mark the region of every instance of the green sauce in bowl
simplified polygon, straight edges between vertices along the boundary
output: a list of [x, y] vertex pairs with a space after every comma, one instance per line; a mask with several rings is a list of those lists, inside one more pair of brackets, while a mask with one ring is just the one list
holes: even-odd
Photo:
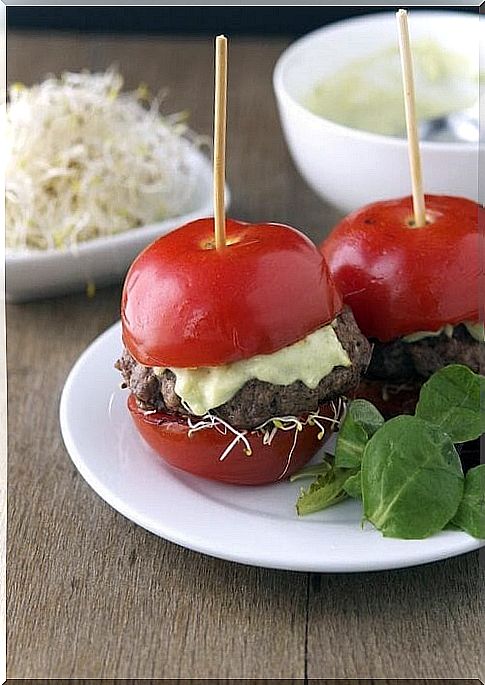
[[[353, 128], [391, 136], [405, 136], [405, 122], [399, 51], [398, 46], [390, 46], [358, 60], [354, 60], [331, 76], [318, 82], [307, 95], [302, 103], [312, 112], [334, 122]], [[450, 51], [434, 40], [424, 39], [413, 43], [413, 56], [417, 115], [419, 121], [447, 115], [473, 106], [478, 98], [479, 75], [477, 66], [463, 54]]]

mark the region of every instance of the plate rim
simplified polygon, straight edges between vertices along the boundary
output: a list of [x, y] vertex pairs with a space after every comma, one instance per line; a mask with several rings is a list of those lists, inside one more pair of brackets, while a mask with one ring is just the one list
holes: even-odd
[[[121, 326], [118, 320], [92, 341], [76, 360], [67, 377], [60, 397], [59, 412], [61, 432], [68, 455], [82, 477], [101, 499], [123, 516], [151, 533], [178, 545], [209, 556], [247, 565], [273, 569], [303, 572], [343, 573], [386, 571], [431, 563], [474, 551], [485, 545], [485, 541], [478, 540], [460, 531], [453, 531], [454, 535], [462, 536], [461, 544], [455, 544], [451, 551], [446, 548], [441, 551], [423, 548], [422, 553], [418, 558], [415, 553], [410, 558], [390, 561], [384, 558], [377, 558], [371, 563], [363, 563], [353, 557], [344, 563], [339, 558], [336, 562], [329, 559], [323, 567], [320, 559], [314, 561], [291, 559], [287, 561], [264, 556], [261, 552], [248, 556], [247, 550], [240, 551], [232, 547], [228, 550], [215, 538], [208, 537], [205, 541], [195, 540], [186, 532], [176, 531], [178, 526], [154, 525], [148, 516], [138, 512], [134, 506], [117, 495], [87, 465], [71, 433], [69, 417], [69, 403], [79, 372], [97, 351], [120, 330]], [[430, 539], [420, 541], [397, 541], [403, 543], [427, 543]], [[164, 465], [176, 479], [177, 470]], [[257, 513], [252, 512], [246, 516], [258, 518]], [[211, 506], [224, 507], [212, 500]], [[245, 517], [240, 511], [236, 516]], [[449, 533], [446, 531], [439, 536]], [[303, 523], [295, 520], [299, 524]]]

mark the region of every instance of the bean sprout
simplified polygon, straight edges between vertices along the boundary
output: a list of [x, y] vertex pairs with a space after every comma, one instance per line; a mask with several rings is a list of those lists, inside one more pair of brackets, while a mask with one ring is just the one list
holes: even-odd
[[147, 93], [142, 90], [121, 94], [123, 79], [119, 73], [112, 69], [102, 73], [65, 73], [59, 78], [51, 77], [30, 88], [15, 83], [10, 89], [6, 120], [6, 243], [8, 249], [21, 250], [71, 249], [81, 242], [118, 233], [187, 212], [197, 179], [189, 158], [194, 142], [198, 142], [185, 125], [183, 114], [162, 117], [159, 111], [160, 101], [157, 97], [145, 107]]
[[320, 429], [317, 437], [319, 441], [324, 438], [326, 431], [324, 424], [326, 422], [337, 427], [340, 423], [342, 414], [345, 409], [345, 401], [340, 396], [336, 404], [333, 400], [330, 404], [333, 412], [333, 417], [322, 415], [317, 412], [310, 413], [304, 418], [294, 416], [272, 417], [252, 430], [234, 428], [231, 424], [210, 411], [195, 422], [190, 416], [186, 419], [189, 427], [188, 434], [189, 438], [194, 434], [202, 430], [214, 429], [224, 435], [233, 434], [234, 438], [224, 450], [218, 459], [221, 461], [225, 460], [239, 442], [243, 442], [245, 455], [251, 457], [252, 451], [247, 435], [259, 435], [263, 445], [270, 446], [279, 430], [284, 431], [294, 431], [294, 439], [288, 455], [284, 470], [278, 479], [282, 479], [288, 470], [297, 444], [299, 434], [305, 426], [315, 426]]

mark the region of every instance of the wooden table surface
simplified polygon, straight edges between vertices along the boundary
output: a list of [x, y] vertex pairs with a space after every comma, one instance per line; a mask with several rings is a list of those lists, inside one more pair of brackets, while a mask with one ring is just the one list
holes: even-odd
[[[9, 429], [8, 676], [14, 678], [475, 678], [480, 675], [480, 590], [478, 553], [426, 566], [391, 572], [334, 575], [284, 572], [243, 566], [194, 553], [163, 540], [134, 525], [104, 503], [85, 483], [69, 460], [59, 432], [58, 405], [63, 384], [71, 366], [87, 345], [118, 318], [119, 286], [98, 291], [92, 300], [81, 294], [7, 307]], [[253, 220], [276, 220], [299, 226], [316, 239], [321, 238], [339, 216], [319, 199], [302, 182], [289, 159], [280, 128], [271, 87], [272, 67], [288, 41], [247, 39], [231, 40], [229, 78], [228, 180], [233, 192], [232, 216]], [[155, 89], [168, 85], [167, 111], [189, 108], [194, 129], [211, 134], [213, 53], [210, 39], [124, 38], [62, 34], [43, 36], [22, 33], [8, 35], [8, 80], [29, 83], [61, 69], [101, 69], [117, 63], [131, 88], [143, 81]]]

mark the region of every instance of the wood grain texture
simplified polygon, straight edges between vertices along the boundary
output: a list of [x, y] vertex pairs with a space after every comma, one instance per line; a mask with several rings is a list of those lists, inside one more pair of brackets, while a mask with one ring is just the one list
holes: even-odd
[[[279, 573], [230, 564], [192, 553], [164, 541], [136, 527], [104, 504], [86, 485], [68, 459], [60, 438], [57, 415], [59, 394], [70, 366], [89, 341], [117, 317], [119, 291], [109, 291], [89, 302], [82, 295], [9, 309], [9, 383], [10, 497], [9, 526], [9, 677], [141, 677], [240, 676], [248, 671], [262, 677], [267, 667], [277, 676], [303, 674], [306, 609], [306, 579], [304, 575]], [[33, 335], [22, 339], [27, 326]], [[287, 654], [292, 653], [292, 663], [287, 665]]]
[[[237, 565], [190, 552], [145, 532], [108, 507], [81, 479], [65, 452], [58, 426], [58, 401], [67, 372], [88, 343], [118, 318], [119, 287], [100, 290], [92, 300], [81, 294], [8, 308], [9, 491], [8, 584], [8, 674], [10, 678], [154, 678], [284, 678], [288, 679], [354, 677], [477, 677], [479, 656], [478, 556], [474, 554], [426, 567], [399, 572], [334, 576], [280, 572]], [[302, 227], [314, 240], [320, 240], [339, 215], [312, 194], [294, 170], [283, 141], [271, 88], [271, 70], [286, 42], [237, 39], [229, 45], [228, 179], [233, 195], [231, 215], [241, 219], [282, 221]], [[100, 69], [117, 62], [130, 88], [143, 81], [155, 90], [168, 85], [167, 110], [190, 109], [192, 126], [201, 133], [212, 135], [212, 44], [211, 40], [141, 39], [60, 35], [46, 37], [24, 34], [8, 35], [8, 80], [30, 83], [50, 72], [83, 68]]]
[[[343, 672], [346, 677], [363, 678], [407, 677], [438, 678], [475, 678], [483, 674], [483, 636], [479, 616], [483, 614], [483, 567], [479, 566], [478, 554], [473, 554], [416, 568], [382, 573], [332, 575], [313, 575], [310, 587], [308, 634], [308, 678], [339, 677]], [[343, 638], [346, 646], [339, 650]]]

